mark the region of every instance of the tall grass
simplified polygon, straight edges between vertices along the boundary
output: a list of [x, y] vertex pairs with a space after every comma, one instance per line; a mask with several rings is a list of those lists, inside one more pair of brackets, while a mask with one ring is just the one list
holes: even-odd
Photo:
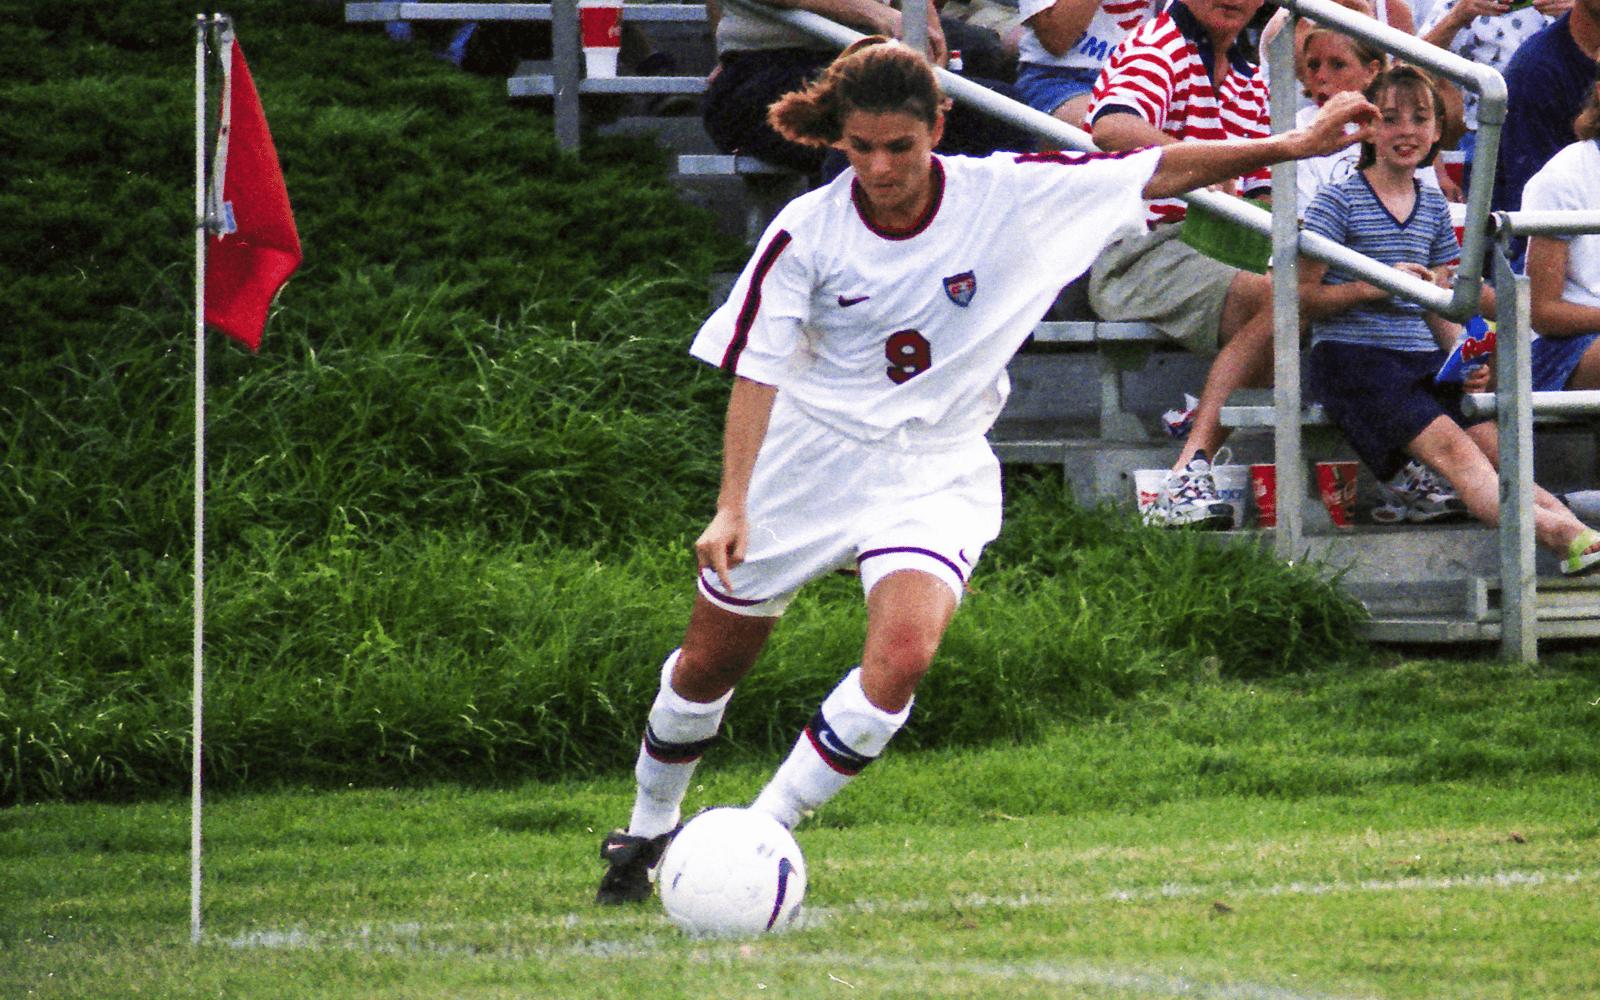
[[[615, 771], [630, 764], [661, 659], [676, 643], [692, 597], [692, 561], [686, 536], [661, 542], [638, 538], [616, 551], [495, 542], [474, 528], [402, 530], [378, 539], [337, 508], [325, 532], [310, 540], [252, 527], [212, 560], [208, 598], [207, 766], [211, 787], [224, 789], [281, 780], [397, 783], [435, 775], [482, 779], [530, 774], [545, 777]], [[1201, 599], [1161, 583], [1174, 558], [1198, 564], [1206, 550], [1195, 540], [1152, 534], [1114, 512], [1076, 510], [1044, 490], [1020, 505], [1009, 541], [997, 544], [919, 696], [919, 709], [900, 745], [932, 747], [1030, 739], [1063, 717], [1088, 718], [1108, 710], [1119, 698], [1178, 680], [1301, 671], [1352, 653], [1354, 611], [1304, 571], [1285, 570], [1245, 549], [1212, 552], [1206, 566], [1229, 570]], [[9, 609], [13, 626], [1, 637], [0, 800], [141, 794], [183, 785], [189, 722], [187, 562], [175, 556], [136, 571], [123, 566], [55, 593], [27, 592]], [[724, 735], [725, 751], [771, 755], [786, 747], [825, 691], [858, 656], [864, 620], [856, 581], [833, 577], [801, 595], [734, 701]], [[1031, 555], [1049, 523], [1102, 537], [1093, 559], [1067, 547], [1045, 558]], [[1192, 613], [1237, 624], [1170, 626]], [[1124, 565], [1109, 587], [1100, 575], [1107, 562]]]

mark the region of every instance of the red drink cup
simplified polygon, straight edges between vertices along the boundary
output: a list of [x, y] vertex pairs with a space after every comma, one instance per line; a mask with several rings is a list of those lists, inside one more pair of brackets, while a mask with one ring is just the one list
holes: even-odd
[[1276, 527], [1276, 479], [1275, 466], [1271, 464], [1252, 464], [1249, 468], [1252, 490], [1258, 514], [1258, 527]]
[[621, 42], [622, 0], [579, 0], [578, 7], [581, 39], [585, 60], [586, 76], [590, 78], [611, 78], [617, 76], [617, 60]]
[[1349, 528], [1354, 526], [1354, 511], [1359, 463], [1355, 461], [1326, 461], [1316, 463], [1316, 476], [1320, 497], [1335, 526], [1341, 528]]

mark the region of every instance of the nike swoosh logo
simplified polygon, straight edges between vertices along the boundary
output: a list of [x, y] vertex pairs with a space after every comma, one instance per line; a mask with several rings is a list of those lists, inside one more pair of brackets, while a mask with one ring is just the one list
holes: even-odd
[[837, 299], [839, 307], [849, 307], [860, 303], [870, 298], [870, 295], [866, 295], [848, 298], [843, 295], [839, 295]]
[[816, 733], [818, 741], [828, 750], [839, 757], [847, 759], [855, 758], [859, 756], [856, 752], [845, 746], [830, 732], [826, 730], [821, 730]]

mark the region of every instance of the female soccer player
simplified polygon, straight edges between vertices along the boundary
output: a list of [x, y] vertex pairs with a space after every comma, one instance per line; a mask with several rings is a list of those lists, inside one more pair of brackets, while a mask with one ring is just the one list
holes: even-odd
[[826, 698], [754, 805], [791, 827], [875, 759], [902, 724], [980, 553], [1000, 528], [1000, 469], [985, 437], [1009, 390], [1004, 367], [1065, 284], [1083, 272], [1118, 228], [1142, 225], [1145, 198], [1168, 197], [1282, 160], [1334, 151], [1367, 134], [1344, 135], [1346, 124], [1369, 122], [1375, 110], [1358, 94], [1341, 95], [1310, 127], [1255, 141], [1192, 142], [1119, 154], [1007, 153], [981, 158], [935, 156], [947, 103], [925, 59], [901, 44], [869, 37], [846, 49], [817, 81], [773, 104], [769, 120], [786, 139], [842, 149], [852, 168], [779, 212], [726, 302], [701, 328], [690, 351], [735, 376], [726, 419], [722, 481], [714, 518], [696, 543], [700, 587], [682, 645], [666, 658], [636, 767], [637, 796], [628, 828], [605, 837], [599, 903], [642, 900], [651, 894], [649, 876], [680, 820], [680, 805], [696, 763], [715, 735], [734, 686], [750, 669], [781, 612], [802, 584], [837, 567], [858, 568], [869, 616], [862, 659]]

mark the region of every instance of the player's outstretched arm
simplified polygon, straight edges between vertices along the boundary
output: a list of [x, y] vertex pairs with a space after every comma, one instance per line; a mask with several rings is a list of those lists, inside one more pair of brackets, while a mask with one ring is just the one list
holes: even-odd
[[1369, 137], [1379, 111], [1358, 92], [1346, 92], [1331, 97], [1308, 126], [1264, 138], [1214, 141], [1185, 141], [1162, 147], [1161, 161], [1142, 192], [1146, 199], [1169, 197], [1247, 174], [1262, 167], [1284, 161], [1330, 154]]
[[722, 479], [714, 518], [694, 544], [699, 568], [710, 568], [716, 573], [727, 593], [734, 593], [728, 570], [744, 560], [748, 539], [746, 505], [750, 481], [757, 455], [765, 436], [777, 390], [774, 386], [741, 377], [736, 378], [729, 401], [724, 432]]

